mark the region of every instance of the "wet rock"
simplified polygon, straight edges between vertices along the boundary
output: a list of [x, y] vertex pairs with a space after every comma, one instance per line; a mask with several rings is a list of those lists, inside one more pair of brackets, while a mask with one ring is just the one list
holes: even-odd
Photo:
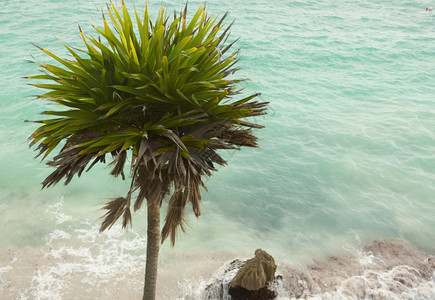
[[236, 259], [231, 262], [219, 270], [207, 285], [203, 293], [202, 299], [207, 300], [226, 300], [230, 299], [229, 293], [230, 285], [231, 281], [237, 273], [240, 268], [244, 265], [245, 261], [243, 261]]
[[246, 262], [231, 282], [230, 287], [234, 289], [239, 287], [245, 289], [249, 291], [257, 291], [265, 287], [267, 282], [273, 281], [275, 276], [275, 272], [277, 267], [273, 258], [270, 254], [261, 249], [257, 249], [255, 252], [255, 257], [246, 261]]
[[[276, 266], [273, 257], [259, 248], [255, 253], [255, 257], [247, 261], [242, 261], [237, 259], [222, 267], [213, 277], [205, 289], [202, 295], [202, 299], [207, 300], [268, 300], [275, 299], [277, 295], [274, 287], [278, 285], [282, 285], [282, 276], [274, 277]], [[260, 287], [256, 290], [249, 290], [242, 286], [233, 286], [233, 282], [239, 281], [244, 283], [249, 282], [251, 289], [255, 282]]]
[[231, 296], [231, 300], [268, 300], [275, 299], [277, 295], [276, 292], [269, 290], [268, 287], [264, 287], [258, 290], [251, 291], [243, 288], [241, 287], [236, 287], [234, 288], [230, 287], [229, 293]]

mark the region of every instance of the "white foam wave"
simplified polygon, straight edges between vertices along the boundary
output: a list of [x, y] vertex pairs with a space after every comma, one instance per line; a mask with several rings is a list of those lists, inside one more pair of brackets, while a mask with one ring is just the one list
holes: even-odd
[[[291, 264], [281, 264], [277, 272], [284, 275], [269, 284], [269, 288], [277, 293], [277, 300], [304, 299], [314, 300], [319, 299], [333, 300], [362, 299], [391, 299], [396, 300], [413, 299], [426, 300], [435, 299], [435, 257], [413, 248], [401, 241], [375, 241], [369, 246], [359, 249], [349, 248], [345, 256], [337, 257], [330, 257], [325, 260], [317, 261], [309, 265], [296, 267]], [[208, 283], [201, 296], [191, 299], [216, 300], [225, 300], [230, 299], [228, 292], [229, 284], [242, 264], [237, 260], [226, 264], [215, 273], [213, 277]]]
[[[11, 282], [3, 277], [3, 274], [6, 273], [7, 273], [13, 269], [13, 267], [9, 264], [9, 265], [2, 267], [0, 267], [0, 294], [3, 293], [4, 289], [8, 287], [7, 286], [11, 284]], [[16, 261], [16, 258], [14, 258], [14, 260], [9, 263], [13, 263]]]
[[[52, 205], [48, 211], [56, 221], [55, 228], [44, 237], [45, 244], [40, 248], [3, 249], [0, 255], [0, 299], [129, 299], [140, 298], [142, 290], [145, 256], [146, 239], [138, 232], [134, 230], [125, 231], [118, 224], [107, 232], [99, 233], [99, 225], [88, 221], [79, 221], [64, 212], [61, 198], [56, 205]], [[303, 266], [288, 262], [277, 260], [278, 273], [284, 277], [270, 285], [277, 292], [279, 300], [286, 300], [295, 298], [314, 299], [410, 299], [435, 299], [435, 256], [427, 254], [399, 241], [376, 241], [366, 247], [346, 248], [346, 254], [316, 261]], [[159, 263], [158, 299], [211, 300], [228, 299], [228, 285], [237, 271], [237, 266], [227, 264], [221, 267], [225, 261], [231, 261], [238, 257], [233, 253], [223, 253], [181, 252], [163, 247]], [[357, 237], [358, 244], [362, 244]]]
[[435, 257], [413, 248], [401, 241], [376, 241], [370, 245], [361, 249], [349, 252], [343, 257], [330, 257], [326, 261], [316, 262], [305, 267], [280, 266], [284, 276], [283, 282], [273, 286], [281, 299], [303, 298], [308, 299], [429, 299], [435, 299]]
[[48, 205], [47, 213], [54, 215], [54, 216], [56, 219], [56, 225], [59, 225], [71, 220], [72, 220], [72, 216], [68, 215], [67, 215], [64, 213], [62, 207], [63, 209], [64, 196], [60, 196], [58, 201], [53, 204], [49, 206]]

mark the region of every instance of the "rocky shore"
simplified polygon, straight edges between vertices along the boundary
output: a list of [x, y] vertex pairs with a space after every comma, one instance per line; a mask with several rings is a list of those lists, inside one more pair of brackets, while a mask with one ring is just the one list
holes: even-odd
[[355, 249], [344, 256], [334, 256], [314, 261], [306, 266], [288, 265], [280, 265], [279, 271], [280, 275], [275, 275], [276, 267], [274, 259], [268, 254], [259, 248], [255, 253], [255, 257], [244, 261], [236, 259], [227, 265], [215, 275], [204, 291], [204, 300], [267, 300], [279, 298], [284, 299], [366, 299], [435, 299], [435, 256], [412, 247], [403, 241], [397, 240], [385, 241], [376, 241], [360, 250]]

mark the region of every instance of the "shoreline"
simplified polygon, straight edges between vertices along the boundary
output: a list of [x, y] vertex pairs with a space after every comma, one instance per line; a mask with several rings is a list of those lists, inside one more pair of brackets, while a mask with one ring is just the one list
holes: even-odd
[[[313, 262], [305, 265], [294, 262], [276, 260], [278, 267], [277, 274], [283, 277], [282, 282], [275, 282], [272, 286], [278, 293], [278, 299], [331, 299], [351, 297], [359, 298], [372, 297], [379, 299], [406, 299], [410, 297], [421, 299], [430, 299], [435, 297], [435, 255], [419, 250], [400, 240], [378, 240], [362, 248], [349, 251], [344, 255], [317, 260], [313, 258]], [[81, 244], [74, 246], [46, 246], [38, 248], [2, 249], [0, 253], [0, 299], [24, 299], [28, 297], [44, 299], [118, 299], [123, 296], [132, 299], [140, 299], [145, 256], [130, 254], [127, 247], [107, 248], [96, 249], [98, 244], [92, 246]], [[234, 257], [233, 253], [218, 252], [213, 254], [189, 253], [175, 254], [170, 257], [161, 257], [159, 269], [158, 294], [159, 299], [202, 299], [202, 293], [207, 285], [223, 276], [222, 271], [228, 263], [235, 259], [242, 259], [246, 257]]]

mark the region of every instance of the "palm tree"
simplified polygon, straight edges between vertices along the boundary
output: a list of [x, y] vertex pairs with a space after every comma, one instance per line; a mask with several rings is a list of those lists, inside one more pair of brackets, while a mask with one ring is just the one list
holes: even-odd
[[[97, 163], [105, 163], [108, 155], [112, 167], [111, 175], [125, 179], [124, 173], [126, 161], [130, 157], [131, 184], [127, 195], [112, 200], [105, 205], [106, 212], [99, 231], [111, 228], [120, 217], [124, 228], [132, 222], [131, 203], [135, 212], [146, 202], [148, 219], [146, 269], [143, 299], [155, 299], [159, 246], [169, 235], [173, 246], [178, 228], [184, 231], [185, 208], [189, 202], [196, 217], [200, 215], [200, 186], [204, 187], [203, 176], [210, 176], [216, 165], [225, 165], [226, 161], [216, 151], [222, 149], [238, 149], [242, 146], [257, 147], [257, 139], [251, 131], [261, 126], [244, 119], [264, 114], [267, 103], [254, 100], [258, 93], [238, 100], [234, 99], [240, 92], [236, 85], [246, 79], [233, 79], [238, 52], [228, 52], [234, 43], [226, 43], [231, 25], [223, 25], [227, 14], [220, 18], [207, 16], [204, 6], [200, 6], [188, 23], [187, 18], [187, 6], [170, 21], [165, 9], [161, 9], [154, 23], [150, 21], [147, 8], [142, 19], [134, 9], [136, 32], [132, 20], [123, 2], [121, 11], [112, 2], [107, 7], [109, 21], [103, 13], [103, 27], [94, 27], [99, 34], [98, 38], [79, 32], [87, 49], [81, 50], [64, 45], [73, 58], [63, 59], [43, 48], [37, 47], [58, 62], [54, 64], [37, 63], [44, 74], [27, 77], [36, 80], [47, 80], [51, 83], [38, 83], [32, 85], [48, 90], [38, 97], [56, 105], [57, 109], [42, 112], [49, 117], [34, 122], [42, 124], [31, 136], [31, 146], [37, 144], [38, 156], [45, 158], [56, 148], [61, 149], [47, 164], [56, 169], [41, 183], [45, 189], [65, 178], [65, 186], [77, 175], [92, 168]], [[169, 201], [164, 224], [160, 234], [160, 208], [165, 197]]]

